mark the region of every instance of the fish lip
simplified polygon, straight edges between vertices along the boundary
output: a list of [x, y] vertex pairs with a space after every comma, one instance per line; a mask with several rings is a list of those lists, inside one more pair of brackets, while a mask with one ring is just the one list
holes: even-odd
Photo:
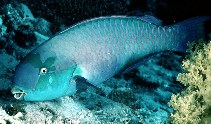
[[19, 89], [20, 88], [15, 87], [11, 89], [11, 93], [14, 94], [14, 98], [18, 100], [23, 100], [25, 95], [28, 94], [24, 91]]

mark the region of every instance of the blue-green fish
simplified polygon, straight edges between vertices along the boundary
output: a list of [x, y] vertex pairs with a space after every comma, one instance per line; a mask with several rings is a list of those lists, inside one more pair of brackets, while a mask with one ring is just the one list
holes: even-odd
[[155, 20], [154, 18], [138, 17], [114, 16], [109, 17], [104, 17], [96, 18], [79, 23], [63, 31], [40, 45], [28, 54], [20, 63], [16, 68], [13, 82], [14, 84], [12, 91], [16, 99], [28, 101], [41, 101], [55, 99], [63, 96], [70, 95], [83, 90], [90, 86], [97, 87], [99, 84], [118, 73], [122, 72], [130, 66], [138, 62], [142, 58], [150, 54], [166, 50], [185, 51], [188, 41], [194, 41], [200, 38], [204, 38], [204, 30], [203, 25], [206, 20], [210, 19], [210, 17], [197, 17], [183, 22], [168, 26], [162, 26], [159, 21]]

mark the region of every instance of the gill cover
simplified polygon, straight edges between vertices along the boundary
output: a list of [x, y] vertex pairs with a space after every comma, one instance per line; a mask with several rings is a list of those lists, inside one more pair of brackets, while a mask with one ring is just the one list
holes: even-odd
[[14, 84], [20, 87], [29, 88], [31, 89], [35, 88], [36, 85], [40, 77], [40, 75], [47, 73], [53, 73], [56, 69], [54, 64], [56, 59], [56, 56], [48, 57], [43, 63], [41, 60], [40, 54], [38, 53], [34, 53], [27, 55], [23, 61], [16, 67], [14, 79]]

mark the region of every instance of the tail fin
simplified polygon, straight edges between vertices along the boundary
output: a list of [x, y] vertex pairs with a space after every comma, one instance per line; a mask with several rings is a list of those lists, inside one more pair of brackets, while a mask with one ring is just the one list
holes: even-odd
[[205, 41], [207, 37], [209, 32], [207, 32], [205, 25], [206, 23], [211, 21], [211, 16], [197, 16], [199, 17], [195, 17], [184, 21], [179, 23], [175, 24], [175, 26], [179, 26], [181, 28], [179, 29], [181, 37], [183, 37], [181, 41], [178, 42], [180, 42], [178, 46], [177, 50], [182, 51], [186, 51], [187, 47], [187, 43], [190, 42], [196, 41], [200, 39], [205, 39]]

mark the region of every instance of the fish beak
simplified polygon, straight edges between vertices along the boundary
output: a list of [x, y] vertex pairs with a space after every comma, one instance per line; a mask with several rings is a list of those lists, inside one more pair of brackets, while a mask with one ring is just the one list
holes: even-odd
[[11, 89], [12, 94], [14, 94], [14, 98], [18, 100], [23, 100], [24, 97], [27, 93], [22, 90], [19, 89], [15, 87]]

